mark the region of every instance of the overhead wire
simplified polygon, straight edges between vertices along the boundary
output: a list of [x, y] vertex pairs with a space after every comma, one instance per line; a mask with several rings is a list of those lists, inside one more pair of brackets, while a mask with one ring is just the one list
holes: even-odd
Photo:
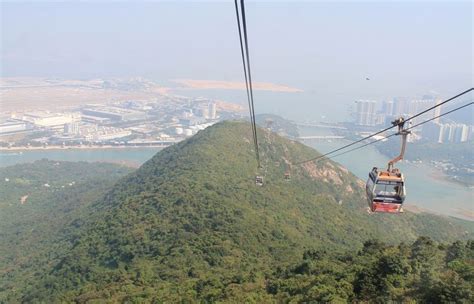
[[[260, 163], [260, 159], [258, 142], [256, 122], [254, 106], [253, 91], [250, 63], [248, 43], [247, 26], [246, 27], [245, 7], [244, 0], [240, 0], [241, 7], [240, 7], [242, 18], [242, 28], [239, 13], [238, 4], [238, 0], [234, 0], [235, 4], [240, 44], [243, 65], [246, 85], [247, 96], [249, 107], [250, 117], [252, 128], [252, 132], [257, 163], [257, 168], [261, 167]], [[242, 30], [243, 28], [243, 39], [242, 39]], [[244, 50], [244, 43], [245, 45], [245, 53]]]
[[237, 20], [238, 30], [240, 45], [242, 61], [244, 73], [245, 82], [247, 98], [248, 102], [251, 125], [252, 137], [256, 154], [257, 152], [256, 148], [257, 144], [255, 134], [256, 134], [254, 121], [253, 116], [253, 108], [250, 97], [249, 85], [248, 81], [247, 70], [247, 66], [245, 58], [245, 54], [243, 44], [242, 33], [238, 4], [238, 0], [234, 0], [235, 5], [236, 15]]
[[250, 54], [249, 55], [248, 40], [247, 29], [245, 11], [245, 7], [244, 0], [241, 0], [241, 5], [242, 21], [244, 37], [247, 63], [248, 79], [250, 95], [250, 98], [252, 106], [252, 111], [254, 130], [254, 136], [256, 144], [255, 148], [256, 150], [256, 154], [257, 158], [258, 168], [260, 168], [260, 162], [257, 131], [256, 125], [255, 110], [253, 94], [253, 88], [251, 75]]
[[[343, 150], [356, 144], [360, 143], [377, 135], [381, 134], [398, 126], [399, 125], [395, 124], [391, 126], [379, 131], [364, 137], [363, 138], [348, 144], [319, 156], [309, 159], [297, 162], [292, 165], [296, 166], [304, 163], [311, 162], [325, 157], [339, 151]], [[404, 120], [406, 122], [413, 119], [438, 107], [445, 104], [466, 94], [474, 90], [474, 87], [464, 91], [438, 104], [412, 116]]]
[[[387, 139], [397, 135], [399, 135], [398, 131], [397, 133], [393, 133], [385, 137], [383, 137], [365, 144], [351, 149], [337, 154], [327, 158], [331, 159], [340, 156], [360, 149], [365, 147], [376, 143]], [[442, 114], [436, 116], [405, 129], [406, 130], [410, 130], [415, 128], [419, 126], [449, 114], [474, 104], [472, 101], [469, 103], [451, 110]]]

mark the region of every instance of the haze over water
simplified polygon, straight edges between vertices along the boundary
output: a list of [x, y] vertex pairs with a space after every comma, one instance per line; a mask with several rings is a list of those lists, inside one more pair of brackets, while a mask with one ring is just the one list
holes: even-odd
[[[446, 98], [472, 85], [473, 74], [472, 25], [472, 1], [453, 1], [359, 2], [338, 2], [248, 1], [247, 8], [252, 74], [254, 82], [272, 82], [302, 89], [304, 93], [278, 94], [255, 91], [256, 113], [272, 112], [292, 118], [321, 119], [321, 113], [328, 118], [342, 120], [348, 106], [358, 99], [384, 99], [399, 96], [418, 98], [424, 94], [437, 93]], [[141, 76], [166, 84], [172, 79], [183, 78], [234, 81], [244, 81], [233, 2], [226, 1], [198, 2], [191, 1], [163, 2], [38, 2], [33, 3], [15, 2], [2, 3], [2, 51], [0, 57], [2, 64], [2, 77], [49, 77], [71, 79], [80, 79]], [[245, 93], [242, 89], [237, 95], [234, 101], [245, 102]]]

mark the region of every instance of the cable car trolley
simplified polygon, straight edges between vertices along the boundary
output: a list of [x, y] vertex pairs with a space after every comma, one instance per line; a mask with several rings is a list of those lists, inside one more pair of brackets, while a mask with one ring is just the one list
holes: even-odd
[[402, 135], [402, 140], [401, 151], [399, 155], [393, 159], [389, 161], [387, 170], [380, 169], [375, 166], [369, 174], [366, 186], [366, 191], [369, 207], [371, 212], [375, 212], [396, 213], [403, 212], [402, 206], [406, 196], [405, 183], [404, 177], [400, 170], [394, 167], [395, 163], [403, 159], [406, 147], [407, 137], [410, 132], [404, 128], [405, 121], [402, 117], [392, 122], [392, 124], [398, 126], [398, 131], [397, 135]]

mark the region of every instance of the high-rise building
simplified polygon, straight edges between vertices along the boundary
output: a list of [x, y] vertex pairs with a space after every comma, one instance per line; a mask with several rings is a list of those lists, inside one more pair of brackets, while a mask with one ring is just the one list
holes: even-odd
[[217, 117], [217, 104], [215, 102], [211, 102], [209, 105], [209, 111], [210, 119], [216, 119]]
[[442, 130], [443, 125], [440, 124], [435, 122], [430, 122], [428, 123], [423, 125], [421, 134], [423, 139], [432, 142], [437, 142], [441, 143], [442, 141], [442, 137], [440, 137]]
[[440, 143], [447, 142], [449, 139], [449, 129], [450, 129], [448, 125], [446, 124], [440, 124], [439, 138], [438, 142]]
[[407, 99], [402, 97], [397, 97], [395, 98], [394, 99], [394, 105], [393, 114], [394, 116], [398, 116], [405, 115], [409, 113], [409, 104]]
[[472, 126], [468, 126], [464, 124], [439, 124], [441, 127], [439, 133], [439, 142], [444, 143], [459, 143], [468, 141], [471, 137], [471, 132]]
[[441, 110], [442, 106], [438, 106], [441, 102], [443, 101], [439, 98], [436, 98], [435, 100], [435, 104], [437, 107], [434, 110], [434, 115], [433, 117], [437, 117], [437, 118], [434, 119], [434, 122], [439, 123], [440, 123], [440, 117], [438, 117], [440, 114], [441, 114]]
[[[409, 108], [408, 115], [412, 116], [419, 113], [424, 111], [429, 108], [433, 107], [435, 105], [435, 101], [432, 99], [422, 99], [420, 100], [411, 100], [409, 104]], [[434, 116], [434, 110], [432, 110], [416, 118], [411, 121], [412, 124], [417, 124], [424, 120], [433, 118]]]
[[80, 124], [76, 122], [72, 122], [64, 125], [64, 133], [70, 135], [76, 135], [80, 133], [79, 125]]
[[376, 101], [366, 100], [360, 100], [356, 101], [357, 106], [356, 107], [355, 120], [356, 118], [356, 124], [363, 126], [374, 126], [376, 121], [376, 114], [375, 109]]
[[469, 127], [467, 139], [469, 141], [474, 140], [474, 125], [470, 125]]
[[205, 119], [209, 119], [209, 109], [208, 105], [201, 105], [198, 109], [198, 116], [203, 117]]
[[469, 128], [467, 125], [463, 124], [456, 124], [454, 128], [453, 142], [459, 143], [460, 142], [466, 142], [468, 138]]
[[390, 101], [384, 101], [382, 105], [382, 114], [383, 114], [390, 117], [394, 115], [394, 101], [392, 100], [388, 100]]

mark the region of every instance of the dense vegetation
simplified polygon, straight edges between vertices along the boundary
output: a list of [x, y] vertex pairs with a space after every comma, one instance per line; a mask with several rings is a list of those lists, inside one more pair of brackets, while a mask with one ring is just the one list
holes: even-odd
[[391, 302], [448, 303], [472, 303], [474, 299], [474, 241], [469, 241], [465, 243], [458, 241], [448, 245], [438, 244], [425, 237], [421, 237], [410, 245], [403, 243], [397, 246], [388, 246], [375, 240], [367, 241], [361, 250], [356, 253], [351, 252], [335, 253], [324, 250], [305, 251], [301, 262], [285, 270], [277, 270], [273, 277], [269, 279], [266, 285], [266, 291], [282, 302], [354, 302], [370, 302], [387, 303]]
[[[248, 124], [225, 122], [206, 129], [190, 139], [163, 150], [137, 170], [121, 180], [105, 195], [88, 205], [80, 212], [81, 216], [65, 225], [60, 234], [61, 246], [68, 249], [52, 254], [47, 251], [38, 260], [39, 268], [35, 271], [21, 270], [7, 278], [15, 288], [0, 290], [9, 302], [86, 302], [104, 299], [128, 302], [154, 301], [159, 302], [198, 301], [268, 302], [278, 300], [319, 301], [427, 299], [418, 286], [426, 286], [426, 294], [435, 297], [434, 287], [454, 280], [466, 289], [472, 288], [472, 243], [460, 242], [447, 246], [437, 244], [472, 238], [474, 231], [473, 223], [433, 215], [407, 213], [400, 215], [368, 214], [361, 182], [337, 163], [327, 161], [292, 168], [292, 179], [286, 182], [283, 177], [289, 162], [317, 155], [316, 151], [263, 130], [258, 130], [264, 168], [257, 173]], [[433, 275], [428, 278], [418, 262], [417, 245], [431, 248], [434, 258], [425, 263]], [[463, 253], [457, 258], [447, 261], [451, 246], [460, 247]], [[254, 182], [256, 173], [264, 175], [265, 185], [257, 188]], [[462, 292], [456, 299], [464, 301], [472, 295]], [[394, 245], [403, 242], [415, 242], [412, 246]], [[416, 240], [421, 235], [430, 236], [434, 241], [424, 238]], [[377, 239], [388, 244], [382, 245], [369, 239]]]
[[22, 164], [0, 169], [0, 304], [6, 294], [16, 290], [21, 293], [26, 278], [39, 271], [43, 270], [47, 263], [53, 263], [60, 254], [65, 254], [70, 247], [68, 241], [64, 241], [65, 230], [74, 229], [74, 225], [84, 217], [88, 216], [87, 206], [106, 193], [117, 180], [132, 170], [121, 166], [103, 163], [65, 162], [42, 160], [29, 164]]

